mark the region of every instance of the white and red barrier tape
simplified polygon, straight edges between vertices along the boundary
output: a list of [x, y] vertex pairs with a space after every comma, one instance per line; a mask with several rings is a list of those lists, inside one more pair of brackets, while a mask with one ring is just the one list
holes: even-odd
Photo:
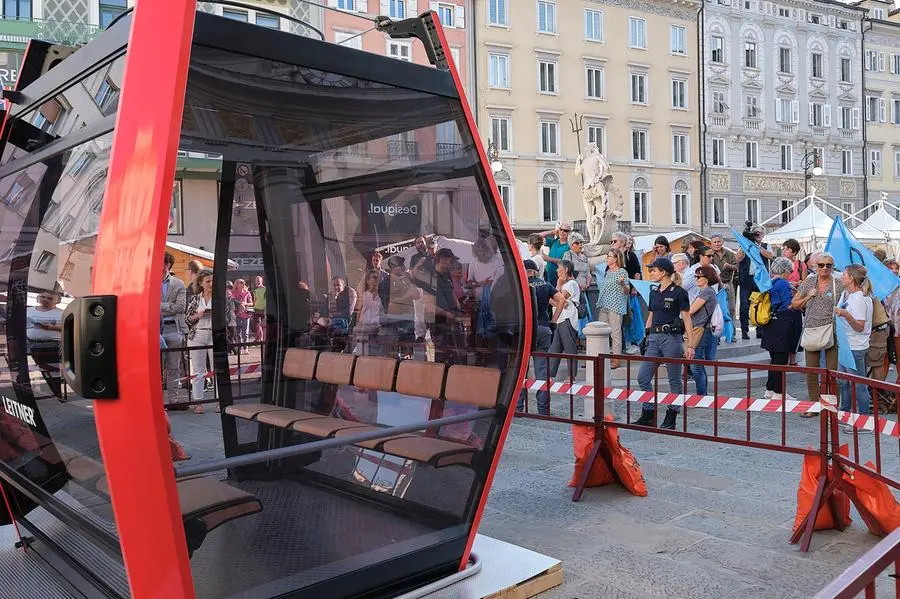
[[[823, 405], [819, 402], [800, 400], [761, 399], [738, 397], [682, 394], [613, 388], [603, 388], [604, 399], [642, 403], [654, 403], [654, 396], [659, 406], [682, 406], [690, 408], [701, 408], [737, 411], [777, 413], [784, 411], [790, 413], [821, 412]], [[836, 410], [838, 421], [858, 429], [873, 431], [877, 429], [881, 434], [900, 438], [900, 427], [896, 421], [880, 417], [876, 420], [874, 416]], [[527, 391], [538, 391], [547, 390], [553, 393], [569, 394], [585, 397], [594, 397], [594, 386], [577, 383], [571, 383], [526, 379], [521, 387]]]

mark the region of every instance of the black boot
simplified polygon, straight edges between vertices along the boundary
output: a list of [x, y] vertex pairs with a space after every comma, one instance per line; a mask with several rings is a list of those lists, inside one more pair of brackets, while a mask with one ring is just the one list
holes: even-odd
[[653, 410], [642, 410], [641, 417], [633, 424], [644, 426], [656, 427], [656, 422], [655, 415]]
[[676, 421], [678, 413], [675, 410], [667, 409], [661, 428], [671, 430], [675, 430]]

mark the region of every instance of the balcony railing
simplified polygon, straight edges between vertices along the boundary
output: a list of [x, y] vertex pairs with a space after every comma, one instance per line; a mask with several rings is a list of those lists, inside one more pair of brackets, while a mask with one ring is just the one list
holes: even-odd
[[847, 139], [853, 139], [855, 136], [854, 131], [850, 129], [842, 129], [840, 130], [842, 138]]
[[728, 118], [724, 115], [717, 115], [715, 114], [710, 117], [710, 121], [713, 126], [723, 126], [721, 127], [727, 126]]
[[783, 134], [791, 134], [795, 132], [796, 128], [796, 124], [790, 124], [780, 123], [779, 126], [780, 132]]
[[449, 143], [437, 142], [435, 151], [437, 159], [447, 159], [455, 157], [463, 153], [463, 145], [460, 143]]
[[72, 45], [87, 43], [99, 34], [103, 30], [98, 26], [80, 22], [63, 21], [39, 19], [8, 19], [0, 18], [0, 41], [19, 43], [24, 44], [33, 39]]
[[416, 141], [388, 140], [388, 147], [389, 155], [392, 160], [400, 159], [413, 160], [417, 160], [419, 157], [418, 143]]
[[762, 127], [762, 123], [761, 119], [754, 117], [745, 117], [744, 121], [746, 129], [756, 130], [760, 130]]
[[826, 137], [827, 133], [827, 128], [820, 126], [812, 126], [811, 129], [812, 135], [815, 137]]

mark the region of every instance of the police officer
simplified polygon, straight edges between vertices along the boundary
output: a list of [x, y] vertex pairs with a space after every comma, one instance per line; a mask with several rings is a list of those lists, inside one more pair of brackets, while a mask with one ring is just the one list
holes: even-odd
[[[648, 336], [647, 357], [684, 358], [693, 359], [692, 327], [689, 310], [690, 304], [687, 292], [672, 279], [676, 269], [670, 259], [659, 257], [649, 267], [650, 280], [656, 283], [650, 294], [649, 309], [646, 326]], [[652, 362], [642, 362], [638, 376], [639, 387], [643, 391], [653, 391], [652, 382], [659, 364]], [[682, 367], [676, 364], [667, 364], [667, 371], [671, 393], [679, 394], [683, 392], [681, 375]], [[653, 402], [642, 404], [642, 414], [635, 424], [647, 426], [656, 426], [655, 406]], [[680, 406], [668, 406], [661, 428], [674, 429]], [[687, 335], [687, 349], [684, 349], [683, 335]]]

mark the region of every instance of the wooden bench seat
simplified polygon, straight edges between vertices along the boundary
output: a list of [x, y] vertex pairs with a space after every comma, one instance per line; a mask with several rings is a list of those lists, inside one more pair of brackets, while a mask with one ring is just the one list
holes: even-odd
[[[292, 348], [285, 353], [282, 372], [287, 379], [307, 380], [334, 385], [351, 385], [365, 390], [390, 391], [431, 401], [440, 405], [446, 400], [479, 408], [492, 408], [496, 406], [500, 380], [499, 369], [454, 365], [448, 369], [445, 364], [369, 356], [357, 357], [347, 354]], [[360, 422], [267, 404], [239, 404], [226, 407], [225, 413], [240, 418], [291, 430], [322, 438], [343, 437], [376, 431], [387, 427], [376, 424]], [[464, 443], [438, 438], [432, 434], [404, 433], [381, 439], [359, 442], [357, 446], [441, 467], [452, 465], [470, 465], [479, 448]]]
[[[207, 534], [228, 521], [263, 511], [261, 502], [252, 494], [207, 476], [181, 478], [176, 481], [181, 512], [185, 530], [189, 555], [201, 546]], [[65, 466], [70, 477], [83, 486], [90, 484], [98, 493], [109, 496], [109, 488], [103, 465], [90, 458], [79, 454], [67, 447], [57, 444], [57, 451]]]

